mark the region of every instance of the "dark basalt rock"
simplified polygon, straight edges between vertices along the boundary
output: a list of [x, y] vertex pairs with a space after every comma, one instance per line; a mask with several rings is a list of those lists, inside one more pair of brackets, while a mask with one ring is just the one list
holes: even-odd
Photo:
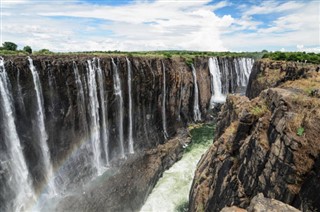
[[[219, 211], [224, 207], [233, 205], [243, 208], [247, 208], [252, 200], [258, 193], [262, 193], [268, 198], [273, 198], [305, 211], [320, 210], [320, 197], [318, 192], [319, 182], [320, 128], [320, 99], [307, 92], [307, 86], [320, 87], [320, 75], [316, 70], [316, 65], [309, 65], [262, 60], [255, 63], [247, 92], [250, 98], [255, 98], [250, 101], [247, 97], [229, 95], [220, 113], [216, 129], [216, 136], [213, 144], [199, 162], [197, 168], [189, 196], [189, 211]], [[280, 87], [261, 90], [273, 85]], [[282, 73], [276, 77], [271, 74]]]

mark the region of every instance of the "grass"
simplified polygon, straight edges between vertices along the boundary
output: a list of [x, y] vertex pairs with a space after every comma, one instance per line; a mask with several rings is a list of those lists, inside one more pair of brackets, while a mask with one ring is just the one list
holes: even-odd
[[257, 117], [261, 117], [266, 113], [268, 112], [268, 109], [266, 104], [261, 104], [263, 105], [257, 105], [251, 108], [250, 113]]
[[304, 128], [303, 127], [299, 127], [297, 131], [297, 135], [300, 136], [302, 136], [304, 133]]

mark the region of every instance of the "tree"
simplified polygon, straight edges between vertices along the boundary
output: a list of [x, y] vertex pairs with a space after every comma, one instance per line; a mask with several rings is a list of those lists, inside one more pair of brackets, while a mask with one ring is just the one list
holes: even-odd
[[32, 54], [32, 50], [30, 46], [25, 46], [23, 49], [23, 51], [25, 51], [29, 53], [30, 54]]
[[7, 50], [16, 51], [17, 49], [17, 45], [15, 43], [11, 42], [5, 42], [2, 44], [4, 49]]
[[52, 52], [48, 49], [42, 49], [38, 51], [38, 53], [43, 54], [51, 54]]

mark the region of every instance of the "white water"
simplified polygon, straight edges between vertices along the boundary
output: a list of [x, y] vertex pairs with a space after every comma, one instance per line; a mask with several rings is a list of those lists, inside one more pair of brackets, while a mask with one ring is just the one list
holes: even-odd
[[77, 105], [79, 109], [78, 110], [80, 114], [79, 114], [81, 117], [82, 124], [84, 127], [84, 133], [87, 137], [88, 133], [87, 123], [86, 112], [85, 99], [84, 94], [84, 90], [81, 79], [79, 73], [78, 68], [75, 62], [73, 62], [73, 68], [75, 76], [76, 83], [77, 89]]
[[220, 103], [225, 102], [226, 98], [226, 96], [222, 94], [221, 76], [217, 58], [209, 58], [209, 68], [211, 79], [211, 94], [212, 92], [210, 103], [211, 108], [213, 107], [214, 103]]
[[192, 65], [192, 71], [194, 82], [194, 104], [193, 111], [194, 119], [195, 123], [197, 121], [201, 121], [201, 113], [199, 107], [199, 94], [197, 80], [196, 71], [193, 64]]
[[101, 141], [103, 144], [106, 162], [107, 167], [109, 164], [109, 157], [108, 153], [109, 151], [108, 146], [109, 140], [107, 132], [106, 109], [107, 105], [106, 107], [107, 102], [105, 99], [105, 87], [104, 80], [99, 59], [97, 59], [97, 66], [96, 68], [98, 76], [99, 89], [101, 106], [101, 112], [102, 130], [101, 128], [102, 136], [102, 141]]
[[9, 156], [6, 161], [0, 161], [3, 163], [8, 163], [8, 166], [11, 172], [9, 173], [12, 177], [9, 183], [11, 188], [15, 193], [15, 197], [11, 200], [12, 202], [12, 207], [8, 210], [19, 211], [23, 210], [27, 207], [26, 203], [35, 200], [35, 196], [29, 176], [29, 172], [24, 157], [20, 143], [20, 140], [18, 136], [14, 118], [13, 109], [13, 104], [11, 101], [12, 97], [10, 95], [8, 87], [8, 80], [4, 65], [4, 61], [3, 58], [0, 58], [0, 99], [1, 107], [3, 112], [2, 116], [5, 124], [4, 124], [2, 129], [4, 133], [5, 140], [0, 142], [4, 142], [8, 146], [8, 150]]
[[112, 57], [113, 74], [114, 80], [114, 94], [118, 97], [119, 105], [119, 116], [117, 122], [118, 120], [119, 134], [120, 152], [120, 156], [121, 158], [125, 158], [124, 146], [123, 131], [123, 98], [122, 94], [121, 83], [118, 71], [118, 68], [113, 59]]
[[167, 139], [169, 137], [167, 131], [166, 114], [166, 81], [165, 66], [163, 62], [162, 61], [163, 78], [163, 84], [162, 101], [162, 120], [163, 130], [164, 138]]
[[238, 61], [239, 59], [240, 76], [240, 85], [242, 86], [246, 86], [248, 82], [251, 71], [254, 61], [253, 59], [249, 58], [239, 58]]
[[43, 157], [44, 169], [44, 173], [46, 173], [46, 178], [48, 187], [47, 192], [50, 196], [52, 195], [56, 195], [56, 191], [53, 179], [53, 169], [52, 165], [50, 161], [50, 154], [49, 149], [47, 143], [48, 136], [46, 132], [44, 118], [45, 120], [44, 110], [44, 106], [43, 98], [42, 89], [40, 81], [39, 76], [34, 65], [33, 64], [33, 60], [29, 57], [28, 56], [29, 63], [29, 67], [33, 76], [34, 88], [36, 92], [37, 102], [37, 116], [36, 118], [38, 129], [39, 130], [37, 134], [41, 150]]
[[89, 103], [90, 125], [90, 138], [92, 147], [93, 157], [93, 163], [98, 175], [102, 174], [104, 170], [102, 164], [101, 151], [100, 128], [99, 109], [99, 105], [97, 93], [96, 74], [91, 60], [87, 60], [88, 67], [88, 81], [89, 99]]
[[132, 87], [131, 71], [132, 73], [131, 63], [128, 58], [126, 58], [128, 71], [128, 84], [129, 102], [129, 109], [128, 107], [129, 113], [129, 145], [128, 150], [129, 148], [129, 153], [132, 154], [134, 153], [134, 148], [133, 143], [134, 145], [133, 136], [133, 129], [132, 112]]
[[22, 88], [20, 82], [20, 71], [18, 68], [17, 79], [17, 83], [18, 93], [18, 97], [17, 97], [18, 99], [19, 107], [23, 114], [25, 114], [26, 110], [25, 112], [25, 108], [24, 101], [22, 93]]
[[183, 203], [188, 201], [189, 193], [197, 164], [200, 159], [202, 154], [206, 151], [208, 147], [211, 143], [212, 139], [208, 140], [208, 141], [201, 144], [194, 144], [191, 150], [183, 155], [182, 159], [177, 162], [168, 170], [164, 172], [162, 178], [160, 178], [152, 192], [148, 197], [140, 212], [173, 212], [177, 206]]

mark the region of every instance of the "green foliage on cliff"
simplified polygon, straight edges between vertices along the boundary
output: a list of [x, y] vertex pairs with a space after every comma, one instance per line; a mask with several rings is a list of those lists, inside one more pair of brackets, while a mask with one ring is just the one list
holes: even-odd
[[28, 52], [30, 54], [32, 54], [32, 48], [29, 46], [25, 46], [23, 49], [23, 51]]
[[297, 135], [300, 136], [302, 136], [304, 133], [304, 128], [303, 127], [299, 127], [297, 131]]
[[268, 53], [264, 54], [262, 58], [268, 58], [274, 60], [295, 61], [304, 62], [309, 63], [320, 64], [320, 54], [313, 53], [299, 52], [271, 52], [273, 53]]
[[5, 50], [16, 51], [17, 49], [17, 44], [16, 44], [12, 42], [4, 42], [2, 45], [3, 50]]

